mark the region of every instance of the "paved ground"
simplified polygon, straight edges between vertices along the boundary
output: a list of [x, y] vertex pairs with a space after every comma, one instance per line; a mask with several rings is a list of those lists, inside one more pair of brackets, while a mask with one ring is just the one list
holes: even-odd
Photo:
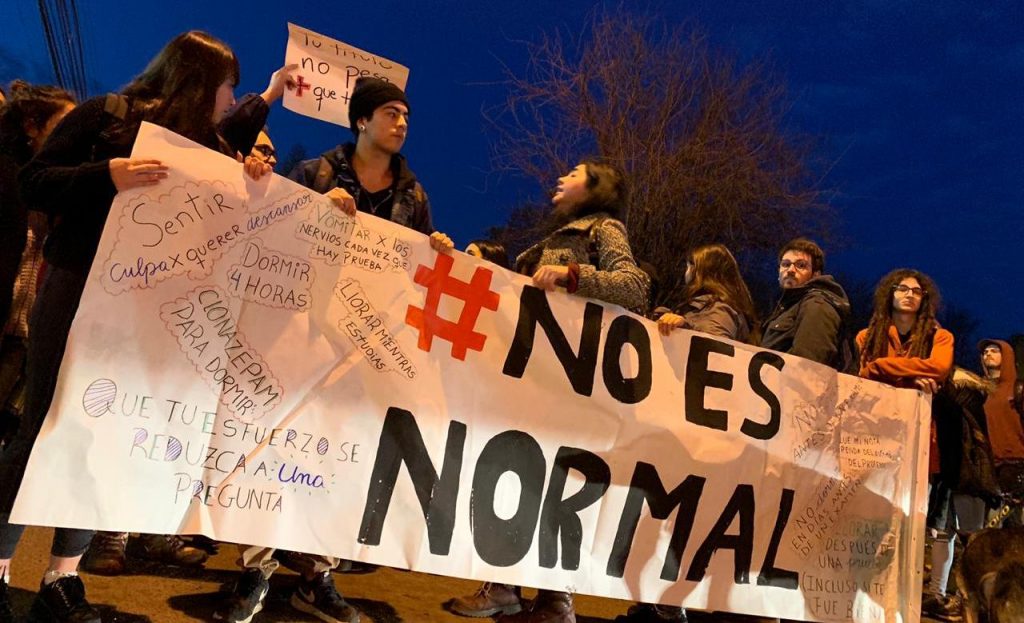
[[[154, 564], [131, 561], [126, 576], [111, 578], [84, 574], [90, 601], [104, 612], [104, 623], [178, 623], [210, 620], [221, 588], [233, 582], [237, 575], [236, 552], [234, 546], [222, 545], [218, 554], [200, 570], [182, 570]], [[443, 604], [453, 596], [470, 593], [478, 586], [477, 582], [383, 568], [365, 575], [336, 574], [336, 583], [344, 595], [364, 613], [363, 623], [466, 623], [472, 620], [453, 615], [443, 610]], [[26, 616], [46, 564], [52, 531], [47, 529], [29, 528], [13, 562], [12, 592], [16, 615]], [[298, 578], [295, 574], [282, 568], [273, 577], [265, 609], [254, 619], [254, 623], [305, 623], [317, 620], [291, 609], [287, 602]], [[578, 595], [577, 602], [577, 623], [611, 623], [617, 615], [625, 613], [631, 602]]]

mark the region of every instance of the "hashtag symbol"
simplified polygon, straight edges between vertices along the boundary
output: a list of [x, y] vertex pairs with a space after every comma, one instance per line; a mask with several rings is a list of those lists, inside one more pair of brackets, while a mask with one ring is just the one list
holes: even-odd
[[[485, 268], [477, 267], [470, 282], [466, 282], [449, 275], [455, 261], [449, 254], [438, 253], [433, 269], [423, 265], [418, 266], [414, 279], [416, 284], [426, 287], [426, 299], [422, 309], [409, 304], [405, 323], [419, 330], [418, 348], [430, 352], [434, 336], [451, 343], [451, 357], [464, 361], [468, 350], [481, 351], [488, 336], [474, 331], [481, 309], [497, 310], [500, 298], [498, 294], [489, 290], [493, 272]], [[437, 311], [442, 294], [462, 300], [464, 304], [457, 322], [452, 322], [437, 315]]]

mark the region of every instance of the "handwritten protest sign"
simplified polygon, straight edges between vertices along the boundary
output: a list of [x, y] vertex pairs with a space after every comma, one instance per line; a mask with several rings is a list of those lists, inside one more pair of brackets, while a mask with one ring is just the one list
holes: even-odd
[[620, 308], [534, 288], [528, 279], [462, 254], [436, 254], [422, 235], [368, 215], [345, 216], [316, 194], [277, 175], [254, 183], [233, 160], [144, 123], [132, 157], [161, 159], [171, 172], [160, 185], [117, 195], [71, 333], [51, 411], [32, 455], [12, 519], [21, 523], [157, 533], [200, 533], [231, 542], [262, 544], [468, 578], [809, 621], [918, 621], [929, 404], [920, 394], [850, 377], [801, 359], [683, 330], [663, 339], [652, 324]]
[[296, 85], [286, 90], [283, 100], [284, 107], [300, 114], [349, 127], [348, 111], [351, 94], [357, 79], [364, 76], [376, 77], [393, 83], [404, 90], [408, 79], [409, 69], [403, 65], [293, 24], [288, 23], [289, 35], [286, 50], [286, 64], [298, 64], [298, 69], [292, 74]]

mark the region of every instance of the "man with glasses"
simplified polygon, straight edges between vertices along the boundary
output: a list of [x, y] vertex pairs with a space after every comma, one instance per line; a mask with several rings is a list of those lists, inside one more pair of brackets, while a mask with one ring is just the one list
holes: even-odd
[[268, 165], [273, 169], [278, 162], [276, 150], [269, 136], [266, 125], [259, 133], [250, 155], [260, 160]]
[[762, 347], [802, 357], [847, 372], [852, 368], [853, 360], [852, 348], [849, 344], [847, 327], [850, 305], [846, 293], [831, 275], [824, 274], [824, 253], [816, 243], [803, 237], [788, 242], [779, 253], [779, 283], [782, 289], [782, 296], [773, 311], [763, 323]]

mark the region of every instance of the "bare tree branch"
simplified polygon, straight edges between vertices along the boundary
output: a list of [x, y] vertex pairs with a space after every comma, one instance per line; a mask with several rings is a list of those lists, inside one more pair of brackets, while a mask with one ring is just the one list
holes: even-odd
[[[656, 266], [663, 284], [658, 304], [675, 302], [683, 291], [684, 250], [700, 244], [720, 241], [736, 251], [771, 252], [794, 235], [826, 236], [832, 218], [816, 167], [814, 142], [787, 130], [783, 122], [789, 106], [785, 87], [761, 60], [740, 67], [734, 58], [711, 48], [705, 33], [691, 24], [672, 28], [651, 18], [620, 13], [594, 13], [576, 40], [556, 30], [527, 45], [530, 60], [523, 75], [506, 72], [507, 100], [486, 114], [493, 130], [493, 165], [498, 171], [518, 173], [537, 180], [545, 189], [583, 157], [596, 155], [621, 167], [630, 179], [632, 197], [628, 225], [635, 254]], [[544, 210], [535, 206], [515, 211], [507, 227], [496, 230], [510, 249], [518, 248], [526, 234], [537, 235]]]

